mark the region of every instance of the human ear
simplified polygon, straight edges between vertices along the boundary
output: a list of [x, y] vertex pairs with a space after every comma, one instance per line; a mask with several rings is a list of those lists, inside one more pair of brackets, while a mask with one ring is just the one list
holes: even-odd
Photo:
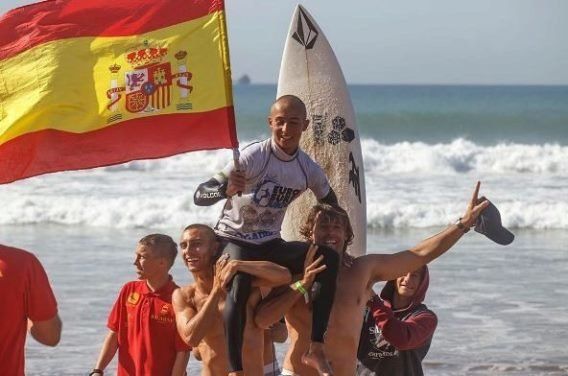
[[305, 119], [304, 122], [303, 129], [302, 129], [303, 131], [307, 130], [307, 129], [309, 125], [310, 120], [309, 119]]

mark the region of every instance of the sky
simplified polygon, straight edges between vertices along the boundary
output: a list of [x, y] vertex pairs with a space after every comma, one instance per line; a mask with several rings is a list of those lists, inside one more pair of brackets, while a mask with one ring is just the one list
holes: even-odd
[[[355, 1], [335, 0], [305, 0], [300, 2], [312, 15], [323, 31], [335, 51], [348, 83], [357, 84], [527, 84], [568, 85], [568, 0], [359, 0]], [[253, 83], [276, 83], [282, 52], [292, 13], [298, 1], [280, 0], [225, 0], [226, 6], [233, 79], [248, 73]], [[32, 1], [12, 0], [1, 0], [0, 13]]]

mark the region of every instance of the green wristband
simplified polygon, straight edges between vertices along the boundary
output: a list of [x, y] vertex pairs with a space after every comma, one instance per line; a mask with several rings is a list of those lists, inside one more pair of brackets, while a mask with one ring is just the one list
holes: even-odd
[[302, 281], [298, 281], [296, 282], [295, 282], [294, 286], [298, 292], [299, 291], [301, 294], [306, 295], [307, 293], [307, 291], [301, 282]]

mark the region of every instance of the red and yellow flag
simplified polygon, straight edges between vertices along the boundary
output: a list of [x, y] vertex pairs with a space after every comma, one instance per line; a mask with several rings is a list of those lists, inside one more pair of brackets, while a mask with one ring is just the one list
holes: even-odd
[[224, 8], [223, 0], [50, 0], [15, 9], [0, 17], [0, 184], [50, 172], [110, 165], [137, 159], [164, 157], [185, 151], [237, 147]]

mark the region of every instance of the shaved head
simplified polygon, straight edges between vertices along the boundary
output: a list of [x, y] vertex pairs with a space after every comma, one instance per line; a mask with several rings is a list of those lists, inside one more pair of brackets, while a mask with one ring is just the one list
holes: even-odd
[[307, 112], [306, 107], [304, 103], [301, 99], [296, 96], [292, 95], [283, 95], [276, 100], [272, 105], [270, 109], [271, 114], [274, 113], [277, 108], [284, 107], [290, 107], [300, 111], [301, 114], [303, 114], [303, 119], [307, 119]]
[[202, 224], [191, 224], [186, 227], [183, 231], [184, 232], [194, 229], [200, 231], [200, 233], [204, 235], [208, 240], [213, 242], [217, 240], [216, 235], [213, 229], [209, 226]]

